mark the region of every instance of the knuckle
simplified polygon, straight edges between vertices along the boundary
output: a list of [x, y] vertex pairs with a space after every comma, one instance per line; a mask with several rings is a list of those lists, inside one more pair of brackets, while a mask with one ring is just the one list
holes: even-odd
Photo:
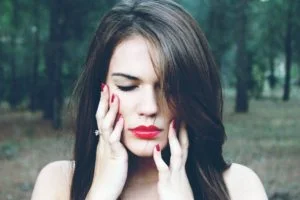
[[111, 111], [112, 110], [115, 112], [118, 108], [118, 104], [117, 103], [113, 103], [111, 107]]
[[160, 173], [162, 173], [166, 175], [167, 176], [169, 172], [169, 170], [167, 166], [161, 165], [160, 169]]
[[110, 130], [111, 129], [109, 123], [105, 122], [107, 123], [103, 122], [102, 125], [102, 127], [101, 127], [103, 131], [107, 131], [106, 132]]
[[95, 116], [97, 120], [99, 120], [103, 117], [102, 116], [101, 112], [97, 112]]
[[173, 167], [180, 164], [181, 163], [181, 159], [177, 157], [172, 157], [170, 160], [170, 162], [172, 166], [170, 167]]
[[114, 138], [110, 137], [109, 136], [108, 142], [110, 145], [114, 144]]
[[189, 143], [187, 142], [184, 147], [185, 149], [189, 149]]
[[175, 151], [173, 155], [174, 158], [182, 158], [183, 154], [180, 148], [179, 150]]
[[189, 142], [184, 142], [182, 145], [182, 146], [184, 149], [188, 149], [189, 147]]
[[115, 110], [114, 106], [111, 106], [108, 112], [107, 111], [107, 116], [112, 117], [114, 115], [116, 108]]

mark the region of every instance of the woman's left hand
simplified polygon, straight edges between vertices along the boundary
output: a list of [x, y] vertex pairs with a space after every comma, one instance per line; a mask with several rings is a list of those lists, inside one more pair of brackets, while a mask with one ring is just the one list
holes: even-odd
[[176, 131], [173, 125], [174, 122], [171, 122], [169, 129], [168, 137], [171, 154], [170, 163], [170, 167], [165, 163], [161, 156], [161, 152], [159, 148], [155, 147], [153, 155], [156, 166], [158, 170], [158, 175], [159, 179], [158, 184], [158, 192], [160, 200], [192, 200], [194, 199], [192, 190], [186, 173], [185, 166], [188, 154], [188, 148], [189, 144], [186, 127], [182, 122], [179, 133], [179, 141], [176, 135]]

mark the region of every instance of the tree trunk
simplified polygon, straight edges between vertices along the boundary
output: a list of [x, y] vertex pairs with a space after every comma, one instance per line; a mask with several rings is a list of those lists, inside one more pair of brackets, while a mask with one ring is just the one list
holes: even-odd
[[54, 91], [53, 82], [54, 70], [53, 63], [54, 57], [53, 53], [54, 53], [51, 36], [49, 36], [49, 40], [47, 41], [45, 45], [45, 49], [44, 54], [45, 52], [44, 58], [45, 56], [46, 74], [47, 79], [46, 88], [46, 92], [45, 96], [46, 96], [43, 108], [44, 112], [44, 118], [50, 120], [54, 119], [53, 118], [53, 105]]
[[63, 47], [65, 40], [65, 18], [63, 10], [62, 2], [59, 0], [54, 0], [49, 4], [51, 4], [50, 9], [50, 31], [49, 40], [46, 49], [46, 61], [48, 82], [47, 99], [47, 103], [45, 109], [45, 118], [51, 119], [53, 127], [57, 129], [61, 127], [61, 121], [62, 99], [62, 85], [61, 80], [62, 68], [64, 56], [64, 52]]
[[3, 58], [3, 46], [2, 42], [0, 41], [0, 103], [3, 99], [4, 101], [4, 93], [5, 89], [4, 80], [5, 82], [4, 77], [4, 66], [2, 62], [3, 62], [3, 59], [2, 60], [1, 58]]
[[285, 69], [286, 71], [284, 83], [283, 100], [284, 101], [288, 101], [290, 97], [290, 83], [291, 73], [292, 55], [292, 17], [292, 12], [294, 0], [290, 0], [292, 1], [288, 1], [289, 5], [288, 7], [286, 28], [285, 45], [285, 58], [286, 56], [285, 63]]
[[11, 76], [10, 95], [9, 101], [10, 103], [12, 108], [15, 108], [18, 100], [18, 96], [17, 77], [17, 62], [16, 64], [17, 57], [16, 59], [17, 51], [17, 44], [16, 42], [17, 38], [17, 34], [19, 23], [19, 19], [18, 15], [19, 9], [19, 4], [18, 0], [13, 0], [12, 3], [13, 10], [12, 23], [13, 30], [11, 36], [12, 34], [11, 43], [11, 53], [10, 63], [11, 69]]
[[225, 22], [226, 14], [224, 10], [225, 4], [224, 2], [217, 0], [211, 0], [210, 3], [210, 8], [208, 16], [208, 27], [207, 34], [208, 40], [212, 43], [214, 48], [212, 50], [214, 56], [218, 67], [221, 67], [221, 63], [223, 55], [226, 50], [227, 46], [228, 48], [228, 43], [226, 39], [227, 35], [226, 34], [226, 27]]
[[37, 103], [38, 97], [37, 95], [38, 71], [40, 57], [39, 55], [40, 49], [40, 44], [39, 33], [40, 29], [39, 22], [39, 2], [40, 1], [36, 0], [34, 2], [33, 14], [35, 27], [36, 27], [36, 31], [34, 33], [34, 46], [33, 53], [34, 51], [33, 66], [32, 78], [31, 87], [31, 92], [30, 107], [31, 111], [36, 111], [37, 107]]
[[271, 53], [269, 56], [269, 60], [270, 74], [268, 78], [269, 84], [272, 91], [275, 87], [276, 83], [275, 70], [274, 55]]
[[248, 102], [248, 91], [249, 87], [248, 85], [250, 80], [249, 77], [249, 68], [247, 60], [246, 41], [246, 37], [247, 15], [246, 13], [248, 1], [245, 1], [241, 4], [240, 9], [237, 9], [237, 37], [236, 35], [237, 43], [236, 65], [236, 74], [237, 78], [236, 89], [235, 112], [241, 112], [243, 113], [248, 112], [249, 103]]

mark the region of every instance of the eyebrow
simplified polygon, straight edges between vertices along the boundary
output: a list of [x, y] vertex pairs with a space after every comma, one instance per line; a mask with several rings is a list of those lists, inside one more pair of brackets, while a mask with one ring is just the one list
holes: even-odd
[[128, 75], [129, 74], [119, 73], [112, 73], [112, 76], [119, 76], [124, 77], [131, 80], [140, 80], [140, 79], [134, 76]]

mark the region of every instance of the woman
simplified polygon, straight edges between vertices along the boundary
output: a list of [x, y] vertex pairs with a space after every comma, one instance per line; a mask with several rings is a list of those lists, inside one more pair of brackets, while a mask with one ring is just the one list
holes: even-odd
[[166, 0], [132, 0], [121, 2], [105, 15], [100, 24], [91, 45], [83, 72], [77, 86], [79, 97], [74, 161], [59, 161], [48, 164], [40, 173], [33, 192], [32, 199], [70, 199], [74, 200], [85, 199], [156, 199], [167, 200], [172, 199], [233, 200], [250, 199], [263, 200], [267, 199], [264, 189], [257, 175], [251, 170], [239, 164], [227, 164], [222, 157], [222, 148], [225, 138], [225, 133], [222, 121], [222, 94], [218, 72], [204, 36], [194, 19], [181, 7], [172, 1]]

